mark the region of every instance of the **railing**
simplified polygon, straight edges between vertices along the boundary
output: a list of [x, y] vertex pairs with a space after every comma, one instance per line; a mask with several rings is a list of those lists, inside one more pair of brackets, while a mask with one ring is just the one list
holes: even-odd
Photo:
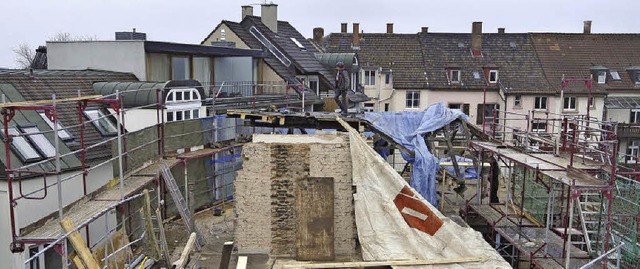
[[640, 138], [640, 124], [636, 123], [621, 123], [619, 124], [618, 125], [618, 136], [622, 138], [629, 137], [636, 137]]
[[610, 250], [604, 254], [586, 264], [579, 268], [582, 269], [586, 269], [591, 268], [599, 262], [603, 260], [615, 252], [616, 252], [616, 268], [620, 268], [621, 254], [621, 249], [623, 245], [624, 247], [624, 243], [622, 242], [616, 247]]

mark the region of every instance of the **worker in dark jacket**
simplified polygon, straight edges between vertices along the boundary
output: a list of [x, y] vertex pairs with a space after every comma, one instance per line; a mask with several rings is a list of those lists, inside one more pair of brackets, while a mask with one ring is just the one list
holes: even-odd
[[[349, 73], [345, 69], [344, 62], [339, 62], [335, 65], [338, 70], [336, 77], [335, 90], [335, 96], [334, 98], [337, 104], [341, 109], [341, 113], [346, 116], [348, 112], [347, 99], [347, 92], [350, 88], [350, 84]], [[342, 97], [342, 100], [339, 98]]]

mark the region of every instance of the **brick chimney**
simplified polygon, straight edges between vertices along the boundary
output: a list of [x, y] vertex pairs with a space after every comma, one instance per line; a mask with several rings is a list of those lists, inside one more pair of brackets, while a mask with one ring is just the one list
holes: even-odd
[[352, 43], [353, 46], [358, 46], [359, 38], [359, 23], [353, 23]]
[[313, 29], [313, 40], [318, 44], [322, 46], [323, 45], [324, 29], [321, 27], [317, 27]]
[[480, 57], [482, 54], [482, 22], [473, 22], [472, 26], [471, 45], [472, 55], [475, 57]]
[[498, 28], [498, 33], [503, 34], [505, 33], [505, 28]]
[[387, 23], [387, 32], [385, 33], [392, 34], [393, 32], [393, 23]]
[[269, 28], [272, 32], [277, 33], [277, 25], [278, 21], [277, 10], [277, 4], [262, 4], [261, 7], [261, 20], [263, 24]]
[[591, 34], [591, 25], [592, 21], [588, 20], [586, 21], [584, 21], [583, 29], [583, 33], [586, 34]]
[[421, 33], [428, 33], [429, 27], [421, 27]]
[[245, 5], [246, 6], [241, 6], [242, 12], [242, 19], [243, 19], [248, 16], [253, 16], [253, 6]]

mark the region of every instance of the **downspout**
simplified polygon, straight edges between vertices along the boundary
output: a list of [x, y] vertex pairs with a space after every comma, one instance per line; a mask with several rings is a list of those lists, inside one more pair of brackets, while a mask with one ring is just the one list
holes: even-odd
[[506, 123], [507, 117], [507, 94], [501, 82], [498, 83], [499, 89], [498, 94], [504, 104], [503, 113], [503, 117], [502, 121], [503, 121], [502, 127], [503, 131], [502, 130], [503, 135], [502, 140], [505, 141], [506, 137], [506, 127], [507, 121]]

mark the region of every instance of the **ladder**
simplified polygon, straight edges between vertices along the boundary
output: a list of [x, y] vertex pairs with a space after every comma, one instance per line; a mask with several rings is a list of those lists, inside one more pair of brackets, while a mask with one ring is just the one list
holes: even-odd
[[602, 199], [600, 193], [592, 192], [583, 192], [578, 199], [578, 211], [586, 245], [588, 253], [592, 255], [596, 254], [597, 244], [600, 240], [599, 235], [599, 230], [602, 226], [601, 219], [602, 213]]
[[164, 162], [160, 168], [161, 174], [164, 180], [165, 184], [171, 195], [173, 199], [175, 205], [178, 210], [183, 221], [189, 233], [195, 232], [197, 235], [197, 250], [204, 246], [206, 242], [202, 235], [195, 225], [194, 221], [185, 201], [169, 168]]

